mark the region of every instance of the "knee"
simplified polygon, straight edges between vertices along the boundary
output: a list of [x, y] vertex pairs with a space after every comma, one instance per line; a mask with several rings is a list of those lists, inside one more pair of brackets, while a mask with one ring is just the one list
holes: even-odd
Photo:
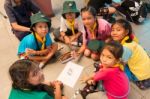
[[91, 53], [92, 52], [88, 49], [85, 49], [84, 55], [87, 57], [89, 57]]

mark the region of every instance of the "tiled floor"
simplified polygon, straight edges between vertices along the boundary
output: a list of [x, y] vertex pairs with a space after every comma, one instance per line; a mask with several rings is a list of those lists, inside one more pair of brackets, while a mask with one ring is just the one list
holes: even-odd
[[[4, 19], [0, 14], [0, 32], [1, 30], [0, 37], [1, 37], [0, 42], [0, 85], [0, 99], [7, 99], [8, 97], [11, 86], [11, 82], [8, 73], [8, 69], [11, 64], [16, 60], [19, 58], [16, 56], [17, 48], [19, 42], [18, 41], [11, 32], [10, 30], [10, 26], [8, 20], [9, 19]], [[150, 43], [149, 45], [150, 39], [150, 30], [149, 32], [150, 24], [150, 19], [147, 19], [143, 25], [138, 25], [132, 24], [134, 31], [136, 35], [139, 39], [142, 46], [150, 53]], [[55, 62], [50, 62], [43, 70], [47, 81], [48, 80], [55, 80], [58, 76], [65, 66], [65, 64], [62, 64], [58, 62], [54, 61]], [[62, 9], [62, 2], [65, 0], [52, 0], [53, 8], [56, 16], [53, 18], [52, 19], [52, 27], [56, 28], [59, 27], [60, 18]], [[129, 97], [129, 99], [150, 99], [150, 90], [142, 91], [137, 88], [132, 82], [131, 85], [131, 91]], [[87, 58], [83, 57], [79, 63], [78, 64], [82, 65], [84, 68], [82, 75], [87, 74], [89, 74], [89, 72], [92, 72], [93, 66], [92, 68], [93, 61]], [[71, 99], [72, 96], [75, 91], [76, 90], [83, 87], [83, 84], [80, 83], [80, 81], [78, 81], [75, 86], [76, 87], [72, 88], [65, 86], [64, 93]], [[86, 98], [88, 99], [106, 99], [105, 93], [100, 92], [91, 95]], [[83, 2], [87, 0], [76, 0], [78, 8], [80, 8], [84, 6], [86, 4]], [[0, 0], [0, 11], [4, 13], [5, 14], [3, 7], [4, 0]], [[76, 99], [81, 99], [80, 95], [78, 95]], [[61, 51], [65, 52], [66, 50], [66, 48]]]

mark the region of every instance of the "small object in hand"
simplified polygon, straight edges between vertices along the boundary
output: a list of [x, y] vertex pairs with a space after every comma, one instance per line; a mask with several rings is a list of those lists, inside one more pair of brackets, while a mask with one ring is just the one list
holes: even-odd
[[97, 84], [95, 85], [91, 84], [91, 85], [87, 83], [85, 87], [81, 90], [80, 89], [80, 93], [83, 99], [86, 99], [86, 96], [91, 93], [98, 92], [98, 90], [96, 90], [97, 86]]

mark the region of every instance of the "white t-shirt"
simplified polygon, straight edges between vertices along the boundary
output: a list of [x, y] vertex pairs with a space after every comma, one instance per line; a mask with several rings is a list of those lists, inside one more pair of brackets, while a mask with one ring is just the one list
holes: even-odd
[[[76, 29], [80, 32], [85, 33], [85, 31], [83, 23], [80, 16], [79, 17], [75, 19], [74, 29]], [[68, 29], [71, 29], [71, 27], [69, 27], [68, 23], [67, 25], [67, 20], [62, 17], [61, 16], [60, 28], [60, 32], [63, 32], [61, 31], [66, 32], [68, 27]]]

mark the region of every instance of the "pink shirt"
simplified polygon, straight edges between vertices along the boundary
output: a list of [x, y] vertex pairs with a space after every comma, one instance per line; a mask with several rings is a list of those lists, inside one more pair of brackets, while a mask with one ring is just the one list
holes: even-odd
[[[99, 40], [103, 40], [104, 42], [109, 36], [110, 38], [111, 28], [110, 22], [109, 24], [106, 20], [99, 18], [97, 19], [98, 23], [98, 35], [97, 39]], [[86, 33], [83, 33], [83, 43], [86, 44], [87, 44], [87, 41], [90, 40], [91, 34], [89, 30], [88, 29], [86, 30], [88, 35], [86, 38]], [[96, 31], [95, 30], [95, 32], [96, 32]]]
[[103, 82], [103, 86], [106, 92], [108, 99], [127, 99], [127, 98], [129, 91], [129, 82], [127, 77], [126, 74], [117, 67], [113, 68], [109, 68], [103, 69], [103, 68], [101, 69], [97, 72], [96, 73], [94, 77], [94, 81], [97, 81], [102, 80]]

